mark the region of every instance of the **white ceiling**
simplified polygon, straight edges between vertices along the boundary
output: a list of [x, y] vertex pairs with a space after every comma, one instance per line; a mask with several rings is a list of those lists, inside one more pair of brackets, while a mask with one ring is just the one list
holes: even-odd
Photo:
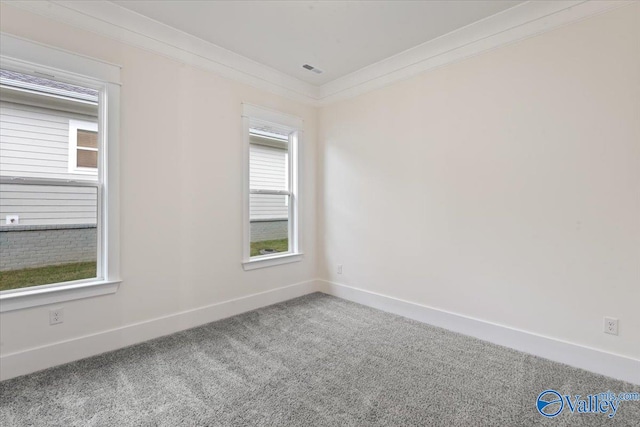
[[[44, 1], [0, 0], [4, 4], [22, 9], [197, 67], [214, 72], [223, 77], [310, 105], [319, 106], [350, 98], [479, 54], [526, 39], [613, 9], [633, 4], [635, 0], [630, 0], [444, 1], [353, 1], [349, 2], [267, 1], [162, 1], [52, 0]], [[317, 75], [300, 68], [306, 61], [327, 71], [324, 75]]]
[[[146, 1], [128, 0], [113, 2], [131, 10], [309, 83], [319, 86], [389, 57], [517, 5], [522, 1], [318, 1]], [[319, 75], [303, 69], [305, 63], [321, 68], [325, 72]]]

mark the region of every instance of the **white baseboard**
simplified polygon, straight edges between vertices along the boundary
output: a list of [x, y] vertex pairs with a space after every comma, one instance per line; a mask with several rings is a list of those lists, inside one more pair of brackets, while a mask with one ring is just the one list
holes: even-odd
[[640, 360], [634, 359], [504, 326], [344, 285], [323, 280], [311, 280], [223, 302], [101, 332], [14, 353], [7, 354], [0, 357], [0, 380], [5, 380], [146, 341], [256, 309], [288, 300], [318, 291], [388, 312], [474, 337], [520, 351], [621, 380], [640, 385]]
[[560, 340], [449, 312], [376, 293], [324, 280], [319, 280], [317, 289], [324, 293], [415, 320], [474, 337], [530, 354], [635, 384], [640, 385], [640, 360], [635, 359]]
[[317, 281], [311, 280], [211, 305], [105, 331], [14, 353], [7, 354], [0, 357], [0, 381], [27, 374], [139, 343], [249, 311], [288, 300], [317, 291]]

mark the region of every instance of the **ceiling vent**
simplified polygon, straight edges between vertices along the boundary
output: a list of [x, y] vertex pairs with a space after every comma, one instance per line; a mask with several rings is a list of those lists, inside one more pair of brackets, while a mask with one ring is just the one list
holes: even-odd
[[322, 74], [323, 72], [324, 71], [320, 69], [308, 64], [304, 64], [302, 67], [317, 74]]

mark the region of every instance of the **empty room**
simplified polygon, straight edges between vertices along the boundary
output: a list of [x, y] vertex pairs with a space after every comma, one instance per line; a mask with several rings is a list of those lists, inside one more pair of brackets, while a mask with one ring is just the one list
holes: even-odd
[[402, 1], [0, 1], [0, 426], [640, 426], [640, 1]]

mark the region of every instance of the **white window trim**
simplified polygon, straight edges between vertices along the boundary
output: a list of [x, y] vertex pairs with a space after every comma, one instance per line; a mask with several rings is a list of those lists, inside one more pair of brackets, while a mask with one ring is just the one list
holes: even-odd
[[[0, 43], [2, 47], [0, 58], [0, 67], [26, 73], [34, 73], [66, 82], [93, 88], [99, 91], [99, 103], [98, 128], [101, 129], [98, 156], [98, 174], [101, 194], [98, 200], [98, 278], [37, 286], [0, 292], [0, 312], [4, 312], [38, 306], [115, 293], [120, 283], [119, 200], [119, 151], [118, 146], [120, 99], [120, 67], [118, 66], [5, 34], [0, 34]], [[68, 185], [75, 184], [71, 181], [66, 181]], [[76, 184], [88, 183], [84, 180]], [[54, 179], [50, 183], [58, 182]]]
[[80, 149], [90, 151], [98, 151], [98, 149], [94, 149], [82, 147], [78, 147], [77, 142], [77, 134], [78, 130], [83, 130], [95, 132], [98, 132], [98, 123], [71, 119], [69, 121], [69, 158], [68, 169], [70, 173], [85, 175], [97, 175], [97, 168], [79, 167], [77, 165], [77, 150]]
[[[298, 164], [300, 156], [303, 122], [300, 118], [250, 104], [243, 103], [243, 235], [243, 245], [242, 264], [245, 271], [301, 261], [303, 257], [301, 249], [301, 238], [299, 230], [299, 181]], [[251, 119], [272, 123], [277, 126], [291, 128], [292, 132], [289, 137], [287, 174], [287, 181], [289, 188], [282, 193], [289, 193], [289, 215], [288, 222], [289, 248], [288, 252], [252, 257], [250, 255], [250, 169], [250, 123]]]

